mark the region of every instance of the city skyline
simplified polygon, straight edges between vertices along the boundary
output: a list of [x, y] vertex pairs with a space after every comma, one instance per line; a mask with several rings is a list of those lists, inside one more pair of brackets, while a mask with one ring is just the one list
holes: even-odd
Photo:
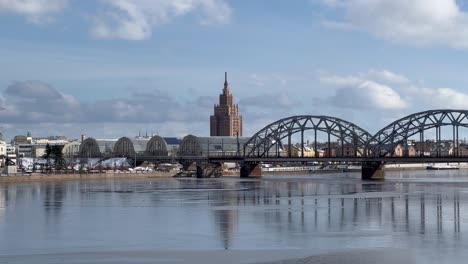
[[[173, 1], [163, 4], [152, 1], [122, 1], [120, 6], [110, 1], [83, 2], [62, 0], [38, 1], [27, 0], [23, 3], [35, 3], [32, 8], [10, 0], [0, 3], [0, 27], [4, 33], [0, 37], [0, 76], [2, 133], [7, 138], [28, 132], [41, 136], [61, 134], [77, 139], [82, 133], [101, 138], [136, 134], [138, 130], [166, 136], [209, 135], [208, 117], [216, 100], [223, 72], [228, 70], [244, 120], [244, 135], [251, 135], [273, 121], [287, 116], [304, 114], [336, 116], [360, 125], [371, 133], [394, 120], [418, 111], [441, 108], [465, 109], [468, 98], [467, 80], [464, 76], [468, 35], [462, 30], [468, 21], [465, 1], [415, 1], [410, 7], [403, 1], [348, 1], [326, 0], [285, 2], [275, 1], [256, 1], [252, 3], [219, 0], [207, 1]], [[388, 23], [404, 11], [405, 15], [400, 24]]]
[[467, 255], [468, 239], [463, 231], [468, 230], [468, 87], [468, 0], [58, 0], [0, 0], [0, 263], [161, 263], [172, 264], [247, 263], [257, 264], [338, 263], [458, 263]]

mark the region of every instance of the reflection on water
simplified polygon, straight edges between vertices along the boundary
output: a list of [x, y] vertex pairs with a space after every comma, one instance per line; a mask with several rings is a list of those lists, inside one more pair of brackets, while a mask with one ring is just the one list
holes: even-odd
[[272, 177], [261, 179], [158, 179], [8, 184], [0, 186], [0, 255], [127, 250], [146, 250], [273, 249], [288, 248], [307, 249], [313, 253], [350, 249], [383, 248], [408, 248], [442, 252], [460, 253], [468, 244], [462, 232], [468, 229], [467, 220], [468, 178], [464, 177], [465, 171], [456, 172], [398, 172], [388, 174], [389, 179], [383, 182], [362, 182], [357, 174], [343, 175], [324, 175], [284, 177]]

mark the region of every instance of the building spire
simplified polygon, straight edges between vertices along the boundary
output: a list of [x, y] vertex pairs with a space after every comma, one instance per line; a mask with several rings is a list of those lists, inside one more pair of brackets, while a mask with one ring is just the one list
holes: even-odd
[[214, 115], [210, 116], [210, 136], [242, 136], [242, 116], [239, 115], [239, 110], [237, 106], [233, 104], [233, 96], [230, 92], [227, 77], [227, 72], [225, 72], [225, 78], [224, 87], [221, 94], [219, 96], [219, 104], [214, 104]]
[[229, 94], [229, 91], [227, 77], [227, 72], [225, 72], [225, 80], [224, 85], [223, 94]]

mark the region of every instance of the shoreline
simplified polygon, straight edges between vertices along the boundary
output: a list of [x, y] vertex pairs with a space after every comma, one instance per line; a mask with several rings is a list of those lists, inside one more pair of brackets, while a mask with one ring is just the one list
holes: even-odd
[[170, 178], [174, 176], [174, 173], [170, 172], [155, 172], [151, 173], [93, 173], [85, 174], [87, 173], [79, 174], [40, 174], [40, 173], [28, 175], [2, 176], [0, 176], [0, 183], [8, 183], [31, 182], [54, 181], [63, 181], [86, 180], [98, 180], [121, 179], [132, 179], [155, 178]]
[[[172, 172], [130, 173], [120, 173], [108, 172], [106, 173], [99, 173], [51, 174], [34, 173], [30, 175], [25, 174], [21, 174], [10, 176], [0, 176], [0, 184], [5, 183], [39, 182], [60, 181], [93, 180], [129, 179], [135, 179], [168, 178], [173, 178], [177, 173]], [[361, 172], [361, 170], [354, 169], [349, 171], [343, 170], [317, 170], [313, 171], [299, 170], [264, 171], [263, 170], [262, 176], [272, 176], [288, 174], [296, 175], [299, 174], [320, 174], [343, 173], [354, 173]], [[415, 166], [394, 166], [385, 167], [385, 171], [403, 171], [426, 170], [426, 164], [418, 164]], [[227, 178], [238, 177], [239, 179], [240, 176], [238, 171], [225, 171], [222, 176]], [[468, 167], [461, 167], [461, 169], [468, 169]]]

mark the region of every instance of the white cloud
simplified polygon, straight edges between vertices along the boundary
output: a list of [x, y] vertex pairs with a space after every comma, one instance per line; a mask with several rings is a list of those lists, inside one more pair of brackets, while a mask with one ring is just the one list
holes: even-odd
[[96, 38], [113, 39], [141, 40], [149, 38], [152, 34], [153, 28], [169, 22], [175, 18], [187, 15], [191, 13], [195, 13], [200, 15], [200, 23], [205, 25], [208, 24], [221, 24], [229, 22], [231, 15], [231, 7], [223, 0], [100, 0], [108, 7], [108, 12], [101, 14], [96, 18], [94, 26], [91, 30], [91, 34]]
[[337, 87], [332, 96], [322, 101], [318, 100], [319, 103], [330, 103], [334, 106], [340, 108], [367, 110], [369, 109], [384, 110], [405, 110], [405, 112], [414, 112], [431, 109], [467, 109], [468, 94], [452, 88], [431, 88], [419, 86], [403, 75], [386, 70], [370, 70], [365, 73], [344, 76], [334, 75], [328, 75], [322, 72], [318, 78], [319, 82], [325, 85]]
[[[191, 133], [203, 135], [201, 128], [206, 128], [207, 117], [212, 109], [215, 99], [208, 103], [205, 97], [195, 97], [192, 101], [182, 102], [176, 97], [158, 90], [153, 90], [149, 93], [135, 93], [119, 98], [89, 102], [83, 102], [72, 96], [62, 93], [51, 85], [40, 81], [17, 81], [8, 86], [4, 93], [0, 95], [0, 120], [10, 128], [5, 133], [11, 134], [21, 128], [35, 128], [35, 132], [42, 133], [46, 132], [55, 134], [62, 128], [73, 136], [76, 136], [83, 132], [87, 134], [94, 133], [101, 133], [94, 136], [110, 135], [119, 136], [125, 135], [129, 130], [135, 131], [139, 126], [143, 128], [157, 129], [157, 132], [167, 135], [183, 136], [182, 132], [191, 130]], [[99, 127], [108, 127], [110, 131], [100, 131]], [[76, 130], [64, 128], [64, 124], [70, 125]]]
[[408, 83], [410, 82], [408, 78], [402, 75], [394, 73], [390, 71], [386, 70], [369, 70], [368, 74], [369, 76], [373, 76], [382, 81], [387, 83], [402, 84]]
[[454, 109], [466, 109], [468, 105], [468, 94], [463, 93], [455, 90], [451, 88], [438, 88], [432, 89], [430, 88], [412, 87], [406, 90], [412, 95], [415, 101], [422, 100], [425, 105], [429, 108], [445, 109], [449, 108]]
[[43, 82], [39, 81], [24, 81], [20, 82], [15, 82], [6, 88], [5, 93], [10, 96], [18, 97], [30, 99], [51, 99], [62, 98], [62, 96], [59, 92], [49, 85]]
[[398, 110], [406, 108], [408, 104], [400, 96], [395, 90], [388, 86], [371, 81], [365, 81], [356, 86], [339, 88], [334, 95], [329, 99], [333, 104], [340, 107], [348, 108], [367, 109], [390, 110]]
[[55, 88], [48, 84], [40, 81], [23, 81], [21, 82], [15, 82], [7, 87], [2, 102], [0, 113], [0, 117], [6, 122], [42, 122], [52, 120], [59, 123], [65, 121], [73, 119], [80, 115], [79, 111], [81, 107], [79, 102], [74, 97], [58, 92]]
[[462, 10], [456, 0], [365, 0], [331, 1], [321, 1], [331, 7], [345, 9], [345, 14], [344, 21], [334, 22], [341, 25], [349, 23], [349, 27], [361, 29], [369, 32], [383, 39], [405, 44], [418, 45], [433, 45], [446, 46], [458, 48], [468, 48], [468, 14]]
[[68, 0], [0, 0], [0, 13], [12, 13], [25, 16], [29, 22], [40, 24], [51, 21], [53, 15], [62, 12], [66, 7], [68, 3]]
[[388, 70], [374, 70], [372, 69], [367, 72], [349, 76], [345, 76], [329, 75], [325, 73], [319, 73], [319, 81], [324, 84], [332, 85], [337, 86], [355, 86], [367, 80], [373, 80], [387, 84], [405, 84], [411, 82], [408, 78], [400, 74], [397, 74]]
[[322, 75], [319, 77], [319, 81], [324, 84], [332, 85], [337, 86], [354, 86], [359, 84], [363, 82], [364, 81], [362, 78], [354, 76], [347, 76], [327, 75]]

